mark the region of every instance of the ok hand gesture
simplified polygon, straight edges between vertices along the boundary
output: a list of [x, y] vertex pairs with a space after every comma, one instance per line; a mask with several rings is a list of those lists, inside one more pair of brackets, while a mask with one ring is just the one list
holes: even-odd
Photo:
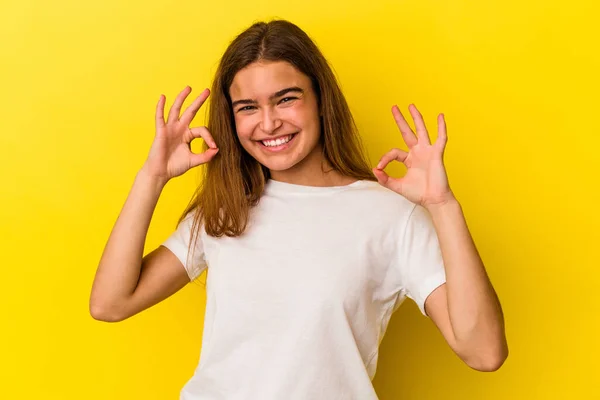
[[[218, 149], [210, 133], [206, 127], [188, 127], [200, 108], [209, 96], [209, 90], [205, 89], [180, 116], [180, 110], [191, 89], [188, 85], [176, 98], [170, 110], [167, 121], [164, 118], [165, 95], [161, 95], [156, 109], [156, 134], [147, 159], [144, 166], [150, 174], [166, 182], [172, 178], [181, 175], [193, 167], [209, 162], [217, 153]], [[196, 154], [191, 151], [191, 140], [202, 137], [209, 147], [204, 153]]]
[[[432, 145], [422, 117], [420, 113], [412, 103], [409, 107], [409, 111], [414, 121], [417, 134], [414, 133], [397, 106], [392, 107], [392, 113], [408, 148], [408, 152], [396, 148], [391, 150], [382, 157], [378, 165], [373, 170], [380, 184], [404, 196], [411, 201], [427, 208], [445, 203], [454, 198], [453, 194], [449, 186], [447, 174], [443, 162], [443, 156], [447, 139], [445, 122], [443, 114], [438, 114], [438, 137], [436, 143]], [[394, 178], [387, 175], [383, 170], [393, 160], [401, 162], [408, 168], [404, 178]]]

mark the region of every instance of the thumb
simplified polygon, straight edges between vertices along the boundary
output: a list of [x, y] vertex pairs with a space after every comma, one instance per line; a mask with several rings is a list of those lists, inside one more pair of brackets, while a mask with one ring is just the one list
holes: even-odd
[[192, 168], [208, 162], [212, 160], [219, 150], [218, 148], [209, 148], [209, 149], [205, 151], [202, 153], [197, 154], [192, 152], [191, 159]]
[[379, 183], [383, 186], [387, 187], [390, 178], [389, 177], [386, 172], [385, 173], [382, 169], [374, 168], [373, 169], [374, 175], [375, 175]]
[[382, 170], [375, 168], [374, 167], [373, 171], [378, 180], [381, 185], [399, 194], [403, 194], [404, 186], [403, 187], [404, 182], [404, 178], [391, 178]]

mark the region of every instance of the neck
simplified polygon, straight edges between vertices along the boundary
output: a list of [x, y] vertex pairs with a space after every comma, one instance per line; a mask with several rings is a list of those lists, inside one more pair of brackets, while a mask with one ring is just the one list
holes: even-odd
[[343, 175], [332, 168], [323, 155], [322, 147], [319, 145], [303, 160], [290, 169], [282, 171], [269, 171], [273, 180], [297, 185], [325, 187], [334, 186], [341, 186], [349, 184], [357, 180]]

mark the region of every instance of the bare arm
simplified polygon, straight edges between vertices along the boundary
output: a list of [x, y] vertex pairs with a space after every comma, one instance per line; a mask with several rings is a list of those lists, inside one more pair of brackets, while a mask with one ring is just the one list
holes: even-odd
[[[186, 87], [176, 99], [169, 114], [168, 122], [164, 122], [164, 111], [165, 97], [161, 96], [157, 108], [156, 118], [157, 132], [147, 161], [137, 174], [131, 190], [112, 230], [100, 260], [92, 287], [89, 305], [91, 315], [96, 319], [113, 322], [125, 319], [161, 301], [181, 289], [189, 280], [187, 273], [178, 258], [164, 247], [159, 247], [143, 258], [144, 245], [151, 219], [163, 188], [171, 178], [181, 175], [191, 168], [211, 160], [217, 152], [216, 145], [206, 128], [188, 128], [189, 123], [208, 96], [208, 90], [204, 91], [186, 110], [179, 119], [180, 109], [191, 88]], [[211, 148], [200, 154], [193, 154], [190, 149], [191, 140], [202, 136]]]
[[159, 302], [185, 286], [189, 279], [180, 261], [167, 249], [159, 248], [142, 259], [145, 240], [147, 235], [149, 225], [164, 183], [152, 177], [146, 170], [142, 169], [138, 173], [128, 197], [110, 235], [99, 264], [93, 284], [90, 300], [90, 313], [96, 319], [112, 322], [123, 320]]
[[455, 199], [446, 203], [429, 209], [439, 238], [447, 276], [447, 283], [436, 289], [427, 299], [425, 305], [426, 311], [437, 326], [453, 350], [472, 368], [482, 371], [495, 371], [502, 365], [508, 355], [508, 348], [505, 332], [503, 312], [497, 295], [489, 279], [482, 261], [478, 253], [467, 226], [460, 204]]
[[[380, 183], [427, 209], [431, 215], [440, 244], [447, 281], [431, 293], [425, 302], [425, 310], [437, 326], [452, 349], [472, 368], [483, 371], [494, 371], [503, 364], [508, 355], [508, 348], [504, 327], [504, 316], [496, 293], [490, 281], [467, 226], [462, 209], [450, 188], [443, 160], [447, 139], [446, 122], [443, 114], [438, 114], [438, 139], [432, 144], [420, 112], [412, 103], [408, 108], [415, 123], [416, 133], [412, 129], [397, 106], [392, 107], [393, 115], [409, 151], [394, 149], [384, 155], [374, 172]], [[392, 159], [406, 164], [407, 172], [403, 178], [391, 178], [382, 170]]]

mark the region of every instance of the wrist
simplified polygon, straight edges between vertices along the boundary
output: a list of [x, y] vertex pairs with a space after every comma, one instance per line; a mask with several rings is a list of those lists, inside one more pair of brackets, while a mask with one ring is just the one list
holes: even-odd
[[145, 182], [160, 190], [168, 183], [169, 179], [167, 178], [151, 172], [146, 164], [144, 164], [137, 173], [136, 178], [137, 179]]
[[438, 215], [453, 211], [460, 210], [461, 206], [456, 197], [452, 194], [451, 194], [439, 202], [426, 204], [424, 206], [427, 210], [432, 216]]

